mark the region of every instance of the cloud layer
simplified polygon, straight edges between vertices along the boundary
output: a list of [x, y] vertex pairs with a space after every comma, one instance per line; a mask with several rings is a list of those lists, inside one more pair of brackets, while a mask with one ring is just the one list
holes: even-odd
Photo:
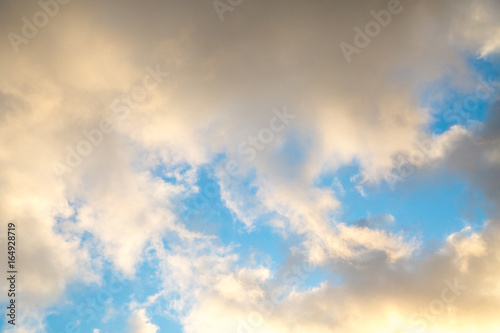
[[[127, 328], [134, 333], [158, 332], [160, 328], [147, 314], [158, 303], [161, 315], [180, 321], [185, 332], [417, 332], [434, 329], [449, 332], [497, 332], [499, 325], [496, 316], [500, 305], [498, 226], [499, 170], [500, 166], [498, 104], [492, 104], [484, 123], [450, 126], [437, 134], [432, 127], [438, 114], [427, 102], [444, 99], [443, 80], [458, 94], [472, 93], [483, 73], [470, 64], [477, 59], [498, 63], [500, 5], [495, 1], [300, 1], [242, 1], [220, 14], [211, 2], [62, 1], [20, 2], [0, 0], [0, 28], [7, 37], [1, 40], [0, 67], [0, 218], [18, 225], [21, 274], [19, 289], [24, 307], [20, 332], [41, 332], [47, 328], [46, 319], [55, 305], [67, 299], [69, 287], [102, 283], [106, 269], [137, 279], [145, 262], [154, 266], [161, 283], [143, 307], [131, 308]], [[396, 191], [405, 187], [398, 155], [411, 159], [416, 146], [432, 138], [434, 145], [424, 160], [412, 160], [411, 167], [426, 175], [446, 170], [485, 194], [489, 218], [479, 230], [461, 226], [445, 236], [438, 249], [424, 249], [419, 236], [375, 222], [354, 224], [340, 218], [345, 205], [343, 188], [318, 186], [319, 180], [353, 164], [359, 169], [351, 184], [363, 195], [365, 190], [389, 183]], [[181, 214], [183, 201], [211, 190], [200, 185], [200, 174], [206, 167], [213, 173], [214, 189], [240, 232], [248, 235], [268, 227], [285, 242], [294, 243], [285, 255], [291, 265], [315, 269], [287, 274], [267, 262], [257, 262], [243, 256], [237, 240], [226, 242], [220, 237], [191, 228]], [[397, 7], [386, 26], [370, 37], [367, 30], [371, 21]], [[329, 277], [312, 287], [300, 287], [315, 272], [328, 272]], [[52, 7], [47, 23], [32, 31], [47, 3]], [[347, 43], [360, 49], [346, 58], [340, 43]], [[492, 80], [488, 103], [498, 96], [499, 84]], [[368, 44], [360, 48], [358, 30], [367, 34]], [[284, 287], [277, 296], [272, 293], [280, 283]]]

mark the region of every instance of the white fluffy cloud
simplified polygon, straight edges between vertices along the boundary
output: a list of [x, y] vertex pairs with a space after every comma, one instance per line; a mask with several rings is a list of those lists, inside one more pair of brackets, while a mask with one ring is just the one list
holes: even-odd
[[149, 318], [147, 316], [145, 308], [135, 311], [129, 319], [129, 333], [158, 333], [159, 327], [151, 323]]
[[[463, 233], [451, 236], [443, 249], [422, 261], [413, 259], [396, 264], [386, 264], [380, 258], [356, 268], [337, 263], [331, 268], [344, 274], [345, 282], [342, 286], [334, 287], [325, 283], [314, 289], [296, 292], [291, 288], [285, 292], [286, 297], [276, 300], [273, 295], [276, 289], [271, 288], [265, 289], [264, 295], [255, 301], [239, 302], [229, 302], [220, 294], [204, 295], [185, 319], [185, 327], [189, 333], [203, 330], [210, 332], [299, 332], [307, 330], [326, 332], [341, 330], [347, 332], [410, 332], [447, 330], [453, 332], [467, 332], [480, 329], [484, 332], [495, 332], [498, 328], [498, 322], [494, 314], [498, 310], [499, 290], [498, 277], [500, 273], [498, 259], [498, 228], [489, 227], [484, 232], [467, 236]], [[468, 254], [470, 268], [467, 272], [463, 268], [464, 253]], [[219, 318], [215, 322], [209, 318]]]
[[[404, 10], [348, 65], [338, 43], [354, 40], [354, 28], [373, 19], [369, 11], [386, 8], [387, 2], [296, 1], [246, 2], [221, 23], [209, 2], [164, 2], [102, 1], [71, 2], [15, 54], [7, 38], [2, 39], [0, 91], [0, 217], [18, 224], [20, 264], [23, 268], [21, 289], [30, 319], [28, 330], [43, 330], [43, 310], [59, 300], [69, 284], [97, 282], [101, 264], [108, 261], [117, 269], [132, 276], [151, 242], [161, 260], [160, 269], [165, 275], [165, 296], [174, 291], [184, 296], [168, 306], [181, 314], [187, 332], [213, 331], [222, 332], [235, 328], [234, 318], [244, 317], [253, 306], [247, 302], [267, 297], [266, 283], [272, 275], [267, 267], [241, 267], [232, 248], [186, 228], [176, 214], [175, 200], [196, 192], [194, 175], [200, 166], [223, 155], [242, 164], [240, 174], [227, 184], [221, 181], [222, 200], [250, 232], [263, 214], [276, 214], [270, 223], [285, 237], [298, 235], [308, 261], [326, 266], [346, 262], [340, 269], [354, 282], [343, 289], [325, 285], [313, 290], [289, 293], [272, 316], [259, 329], [264, 332], [327, 331], [333, 327], [345, 332], [382, 331], [388, 322], [396, 329], [418, 308], [439, 297], [443, 279], [463, 278], [469, 286], [479, 286], [452, 304], [433, 326], [459, 330], [454, 321], [460, 313], [464, 329], [471, 330], [478, 319], [492, 332], [498, 298], [495, 220], [487, 229], [493, 233], [464, 231], [450, 235], [442, 252], [432, 254], [420, 264], [412, 256], [419, 248], [418, 241], [407, 235], [390, 232], [376, 226], [348, 226], [337, 218], [341, 194], [315, 187], [316, 178], [355, 162], [359, 164], [361, 184], [377, 184], [394, 168], [394, 155], [410, 151], [432, 121], [431, 112], [420, 106], [419, 92], [429, 83], [447, 76], [454, 87], [467, 91], [476, 75], [467, 65], [466, 53], [488, 58], [498, 53], [499, 9], [497, 1], [403, 2]], [[440, 147], [421, 168], [426, 171], [443, 164], [484, 190], [490, 200], [498, 202], [498, 127], [490, 125], [478, 133], [456, 126], [437, 138]], [[171, 74], [123, 119], [114, 121], [118, 130], [109, 133], [77, 167], [60, 177], [52, 169], [53, 161], [65, 162], [68, 147], [75, 149], [85, 137], [82, 131], [97, 128], [101, 118], [113, 116], [109, 107], [116, 98], [123, 99], [141, 83], [149, 67], [158, 66]], [[238, 150], [239, 145], [268, 125], [274, 108], [284, 106], [297, 117], [249, 162]], [[22, 18], [39, 9], [37, 3], [1, 2], [0, 29], [20, 33]], [[148, 321], [145, 309], [137, 310], [130, 319], [131, 332], [157, 332], [158, 327]], [[176, 178], [175, 184], [167, 183], [150, 171], [164, 165]], [[169, 236], [173, 250], [169, 252], [156, 243], [159, 236]], [[257, 192], [250, 200], [240, 181], [247, 181]], [[81, 240], [85, 232], [91, 233], [91, 241]], [[374, 259], [378, 265], [361, 266]]]

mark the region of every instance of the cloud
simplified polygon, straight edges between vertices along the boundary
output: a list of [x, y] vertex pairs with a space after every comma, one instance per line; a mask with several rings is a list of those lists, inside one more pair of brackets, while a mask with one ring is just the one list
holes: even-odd
[[129, 319], [129, 326], [128, 328], [130, 333], [155, 333], [159, 331], [159, 327], [151, 323], [149, 318], [147, 317], [145, 308], [135, 311]]
[[[273, 288], [264, 289], [264, 296], [253, 302], [229, 302], [218, 294], [204, 295], [185, 319], [186, 332], [196, 332], [204, 328], [209, 332], [247, 332], [300, 332], [313, 329], [319, 332], [329, 332], [333, 330], [341, 330], [347, 332], [388, 332], [445, 329], [455, 332], [466, 332], [479, 328], [485, 332], [494, 332], [498, 327], [494, 312], [498, 311], [499, 287], [498, 281], [490, 277], [498, 275], [498, 259], [494, 253], [498, 252], [498, 228], [489, 228], [468, 238], [468, 245], [463, 244], [462, 250], [475, 248], [473, 255], [469, 257], [470, 270], [465, 271], [462, 264], [463, 252], [459, 253], [454, 248], [457, 235], [450, 236], [448, 243], [442, 250], [428, 256], [422, 260], [415, 258], [398, 263], [384, 263], [381, 257], [365, 263], [359, 267], [353, 267], [344, 263], [333, 264], [330, 268], [334, 272], [342, 274], [344, 283], [339, 286], [332, 286], [325, 282], [318, 287], [301, 291], [285, 288], [285, 298], [275, 301]], [[475, 244], [482, 243], [479, 253]], [[208, 318], [219, 318], [215, 322]]]
[[480, 57], [483, 58], [491, 54], [496, 53], [500, 50], [500, 31], [497, 31], [492, 37], [492, 38], [487, 41], [482, 47], [480, 51]]
[[479, 234], [475, 233], [471, 233], [469, 237], [467, 234], [468, 230], [470, 234], [470, 227], [461, 231], [461, 232], [450, 235], [447, 239], [448, 244], [456, 251], [456, 255], [459, 262], [460, 268], [463, 271], [467, 271], [468, 267], [468, 259], [471, 257], [479, 257], [485, 255], [487, 247], [486, 243]]
[[[168, 305], [180, 313], [187, 332], [228, 330], [239, 315], [244, 316], [251, 307], [244, 299], [258, 300], [266, 294], [265, 282], [273, 276], [267, 267], [241, 267], [232, 246], [218, 244], [213, 238], [189, 230], [178, 216], [176, 202], [196, 192], [196, 174], [201, 166], [219, 159], [239, 161], [242, 172], [227, 184], [220, 180], [222, 200], [249, 233], [263, 223], [277, 228], [283, 237], [300, 236], [299, 248], [309, 261], [328, 267], [335, 264], [348, 282], [344, 290], [325, 284], [316, 289], [288, 294], [274, 316], [261, 325], [269, 331], [326, 331], [333, 326], [342, 331], [364, 332], [371, 327], [382, 330], [384, 323], [398, 324], [439, 295], [443, 280], [459, 276], [476, 289], [446, 309], [450, 311], [433, 324], [456, 328], [453, 312], [461, 313], [464, 330], [473, 328], [478, 317], [486, 330], [494, 326], [496, 303], [483, 297], [490, 291], [497, 297], [498, 285], [486, 276], [496, 276], [495, 220], [482, 232], [463, 231], [449, 236], [445, 249], [419, 262], [412, 256], [420, 247], [413, 237], [384, 229], [378, 223], [351, 226], [337, 218], [344, 194], [316, 187], [318, 177], [354, 163], [360, 166], [360, 185], [379, 184], [394, 167], [395, 154], [409, 152], [421, 135], [426, 135], [433, 120], [429, 110], [422, 107], [419, 94], [428, 84], [446, 77], [454, 88], [468, 89], [477, 75], [468, 65], [468, 55], [490, 56], [498, 52], [499, 7], [496, 1], [401, 2], [404, 10], [348, 65], [338, 44], [353, 40], [356, 26], [363, 26], [373, 18], [369, 11], [387, 8], [387, 1], [358, 2], [324, 1], [260, 1], [246, 2], [221, 23], [210, 2], [168, 2], [102, 1], [71, 2], [16, 54], [6, 38], [2, 39], [0, 90], [0, 217], [18, 224], [20, 241], [18, 252], [25, 282], [20, 285], [32, 330], [43, 331], [44, 310], [63, 298], [71, 283], [98, 283], [101, 268], [107, 264], [133, 277], [148, 246], [153, 246], [161, 259], [160, 271], [170, 280], [164, 279], [164, 296], [175, 291], [183, 296]], [[488, 199], [498, 205], [498, 113], [495, 108], [483, 131], [454, 127], [436, 138], [440, 147], [422, 168], [446, 167], [485, 191]], [[96, 128], [103, 117], [111, 118], [116, 128], [71, 172], [60, 177], [51, 169], [54, 161], [64, 162], [70, 149], [86, 138], [82, 131]], [[297, 117], [249, 162], [238, 150], [239, 145], [269, 126], [273, 108], [285, 107]], [[142, 82], [148, 66], [158, 66], [171, 74], [123, 119], [118, 119], [110, 106], [118, 97], [123, 103], [134, 87]], [[37, 3], [1, 2], [0, 29], [22, 33], [22, 19], [40, 9]], [[159, 328], [150, 322], [142, 308], [129, 319], [132, 332], [156, 332]], [[164, 236], [173, 250], [167, 251], [156, 243]], [[158, 170], [163, 168], [176, 179], [170, 183]]]
[[[438, 137], [437, 137], [431, 154], [417, 166], [424, 172], [431, 172], [439, 168], [445, 168], [451, 172], [469, 181], [474, 187], [482, 190], [486, 195], [489, 201], [497, 207], [500, 202], [498, 200], [500, 194], [498, 180], [498, 173], [500, 170], [500, 156], [498, 145], [500, 139], [498, 132], [500, 122], [498, 114], [499, 106], [499, 102], [495, 101], [491, 106], [488, 115], [483, 124], [467, 129], [459, 125], [455, 125]], [[499, 86], [499, 82], [494, 82], [495, 88]]]

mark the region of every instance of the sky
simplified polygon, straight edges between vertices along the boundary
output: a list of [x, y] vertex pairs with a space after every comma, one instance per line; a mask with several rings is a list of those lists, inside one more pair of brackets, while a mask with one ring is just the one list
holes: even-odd
[[[496, 333], [500, 331], [500, 25], [500, 2], [493, 0], [379, 0], [361, 1], [321, 0], [191, 0], [108, 0], [0, 0], [0, 139], [0, 267], [7, 278], [0, 279], [1, 331], [8, 333], [227, 333], [421, 333]], [[9, 295], [9, 235], [11, 225], [15, 225], [15, 296]], [[7, 308], [13, 299], [16, 307], [14, 326]]]

